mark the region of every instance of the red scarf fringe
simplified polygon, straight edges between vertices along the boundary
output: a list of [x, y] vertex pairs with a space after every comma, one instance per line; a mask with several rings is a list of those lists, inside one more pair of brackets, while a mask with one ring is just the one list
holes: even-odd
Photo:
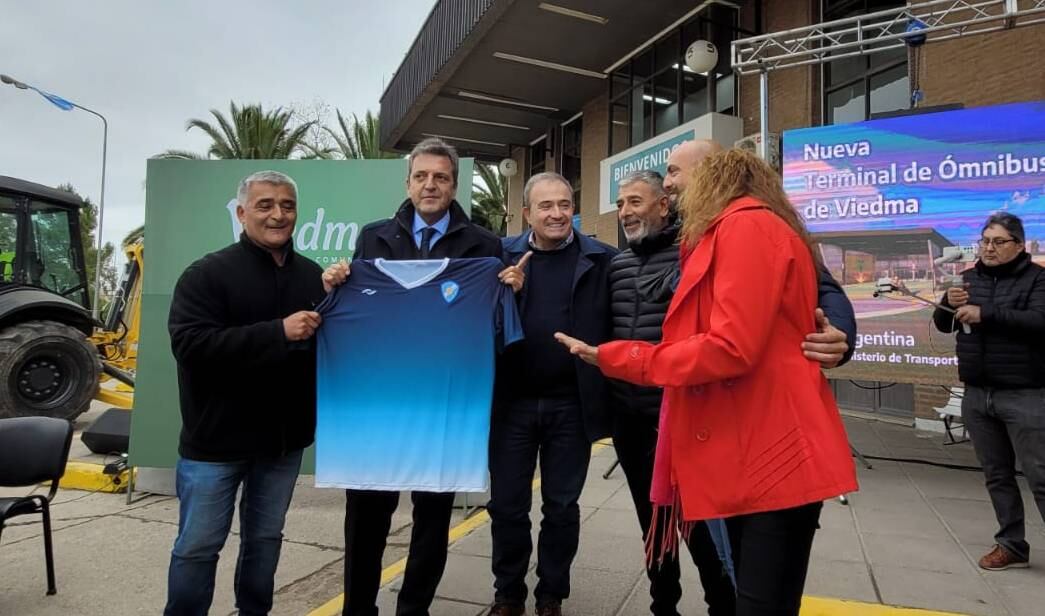
[[647, 568], [661, 567], [666, 559], [678, 559], [679, 539], [688, 544], [695, 522], [687, 522], [682, 519], [682, 508], [680, 498], [676, 490], [673, 504], [667, 505], [653, 505], [653, 513], [650, 528], [645, 539], [645, 552]]

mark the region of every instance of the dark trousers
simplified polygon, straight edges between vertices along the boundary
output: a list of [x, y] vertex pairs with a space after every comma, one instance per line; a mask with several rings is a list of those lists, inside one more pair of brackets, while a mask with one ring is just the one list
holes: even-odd
[[[620, 412], [615, 415], [613, 440], [620, 465], [625, 474], [644, 538], [648, 536], [653, 514], [650, 496], [657, 436], [658, 416], [624, 412]], [[706, 524], [700, 522], [692, 530], [687, 547], [699, 573], [709, 616], [734, 616], [736, 602], [735, 588], [723, 565]], [[682, 594], [679, 559], [676, 553], [662, 563], [649, 566], [646, 572], [650, 581], [651, 613], [658, 616], [678, 616], [677, 606]]]
[[812, 545], [823, 502], [816, 502], [794, 508], [739, 516], [726, 519], [732, 550], [737, 582], [737, 597], [736, 616], [798, 616]]
[[575, 398], [522, 400], [497, 409], [492, 418], [490, 446], [491, 498], [488, 507], [493, 542], [492, 568], [495, 579], [495, 600], [500, 603], [524, 604], [527, 597], [526, 574], [532, 550], [530, 512], [532, 501], [532, 484], [536, 465], [539, 459], [541, 472], [542, 517], [538, 542], [537, 586], [534, 593], [538, 606], [561, 603], [570, 594], [570, 569], [579, 544], [580, 519], [578, 502], [586, 477], [592, 447], [585, 434], [579, 402]]
[[995, 538], [998, 544], [1021, 559], [1028, 559], [1030, 549], [1025, 537], [1024, 505], [1016, 479], [1016, 461], [1019, 461], [1040, 513], [1045, 521], [1045, 389], [993, 390], [979, 387], [967, 386], [962, 401], [963, 422], [972, 440], [977, 457], [984, 471], [986, 485], [1000, 526]]
[[[399, 492], [346, 490], [347, 503], [345, 522], [345, 597], [343, 615], [348, 616], [378, 616], [376, 601], [380, 585], [382, 558], [391, 524], [399, 499]], [[408, 557], [401, 590], [398, 594], [396, 616], [426, 616], [445, 568], [447, 557], [447, 545], [454, 493], [415, 492], [411, 493], [413, 523]]]

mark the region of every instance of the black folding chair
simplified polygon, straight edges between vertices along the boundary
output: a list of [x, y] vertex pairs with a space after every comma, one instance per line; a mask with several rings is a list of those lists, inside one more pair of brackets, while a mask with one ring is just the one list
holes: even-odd
[[70, 449], [73, 432], [72, 423], [66, 420], [47, 417], [0, 418], [0, 487], [28, 487], [50, 480], [51, 484], [48, 495], [33, 495], [21, 497], [0, 497], [0, 538], [7, 519], [17, 516], [39, 513], [42, 517], [48, 591], [47, 595], [55, 595], [56, 591], [49, 506], [57, 491], [59, 482], [64, 472]]

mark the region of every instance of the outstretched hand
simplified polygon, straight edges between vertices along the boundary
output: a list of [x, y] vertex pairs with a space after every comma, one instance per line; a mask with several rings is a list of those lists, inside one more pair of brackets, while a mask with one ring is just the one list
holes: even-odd
[[557, 331], [554, 335], [556, 340], [568, 348], [571, 354], [577, 356], [584, 361], [594, 366], [598, 366], [598, 347], [590, 345], [580, 340]]

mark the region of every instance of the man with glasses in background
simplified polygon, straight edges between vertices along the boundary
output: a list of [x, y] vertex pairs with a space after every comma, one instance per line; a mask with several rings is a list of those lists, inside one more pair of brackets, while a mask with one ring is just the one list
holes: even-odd
[[[936, 327], [944, 333], [956, 332], [959, 376], [965, 387], [961, 412], [983, 472], [999, 525], [993, 549], [979, 560], [980, 568], [994, 570], [1029, 567], [1029, 545], [1025, 538], [1024, 505], [1016, 479], [1016, 460], [1020, 463], [1040, 513], [1045, 521], [1045, 268], [1033, 262], [1032, 255], [1025, 251], [1023, 221], [1010, 213], [991, 214], [981, 231], [979, 262], [962, 274], [964, 285], [949, 288], [940, 308], [933, 313]], [[963, 331], [962, 324], [971, 326]]]

